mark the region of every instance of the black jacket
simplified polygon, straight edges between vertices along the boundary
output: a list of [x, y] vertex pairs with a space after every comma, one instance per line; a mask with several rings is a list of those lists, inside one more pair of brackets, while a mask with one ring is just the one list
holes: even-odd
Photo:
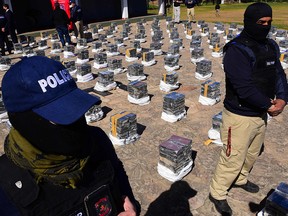
[[82, 11], [80, 7], [81, 6], [76, 5], [70, 9], [70, 17], [71, 15], [70, 19], [72, 22], [76, 22], [82, 20]]
[[4, 28], [5, 28], [7, 21], [4, 15], [2, 14], [0, 14], [0, 33], [3, 33], [1, 29]]
[[[239, 46], [237, 41], [242, 38], [246, 41], [251, 41], [252, 40], [243, 33], [239, 37], [228, 43], [224, 49], [225, 54], [223, 59], [226, 82], [226, 94], [224, 102], [224, 105], [226, 109], [233, 113], [245, 116], [261, 116], [266, 113], [271, 104], [270, 100], [275, 98], [282, 99], [287, 102], [288, 98], [288, 89], [286, 76], [279, 60], [279, 49], [277, 44], [273, 40], [267, 39], [265, 43], [253, 42], [259, 51], [256, 56], [251, 49], [244, 45]], [[256, 62], [260, 61], [266, 63], [264, 68], [260, 70], [259, 69], [258, 65], [251, 62], [254, 57]], [[272, 56], [266, 59], [262, 59], [262, 56], [268, 56]], [[268, 87], [274, 88], [267, 93]], [[268, 69], [272, 73], [265, 74]], [[268, 45], [271, 49], [267, 49]], [[273, 65], [269, 64], [273, 61]], [[269, 69], [273, 66], [273, 70]], [[263, 87], [266, 89], [264, 92]]]
[[57, 6], [53, 12], [53, 22], [55, 27], [66, 26], [69, 24], [69, 19], [65, 11], [58, 7]]
[[5, 12], [5, 15], [4, 13], [7, 22], [6, 23], [5, 27], [5, 31], [15, 30], [15, 23], [14, 16], [13, 12], [9, 9]]
[[[140, 207], [134, 196], [122, 163], [117, 156], [114, 148], [110, 140], [103, 130], [97, 127], [89, 127], [89, 132], [91, 135], [91, 145], [95, 147], [90, 153], [90, 159], [83, 170], [83, 180], [76, 189], [71, 189], [51, 184], [47, 180], [37, 184], [29, 171], [17, 166], [5, 155], [0, 156], [0, 172], [5, 171], [5, 175], [1, 175], [0, 182], [0, 194], [1, 202], [8, 205], [0, 205], [1, 216], [13, 216], [24, 215], [30, 216], [47, 215], [58, 215], [56, 216], [76, 215], [77, 211], [85, 211], [83, 201], [85, 197], [101, 185], [110, 182], [109, 187], [113, 197], [119, 197], [118, 201], [122, 202], [122, 195], [127, 195], [130, 199], [138, 208], [138, 214], [140, 211]], [[17, 182], [22, 182], [21, 187], [13, 184]], [[99, 190], [101, 196], [106, 195], [105, 191], [102, 192]], [[95, 202], [95, 198], [91, 197], [91, 203]], [[116, 203], [116, 205], [122, 207], [122, 203]], [[112, 180], [113, 176], [115, 176], [115, 180]], [[10, 195], [5, 195], [5, 193]]]

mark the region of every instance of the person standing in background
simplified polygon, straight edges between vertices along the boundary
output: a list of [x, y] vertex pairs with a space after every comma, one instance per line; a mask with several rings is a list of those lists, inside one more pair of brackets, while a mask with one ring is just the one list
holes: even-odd
[[224, 65], [226, 89], [226, 93], [224, 101], [224, 108], [222, 114], [221, 139], [224, 144], [220, 156], [215, 172], [210, 185], [210, 191], [209, 198], [215, 206], [217, 211], [223, 215], [232, 215], [232, 210], [227, 201], [228, 191], [232, 188], [240, 188], [250, 193], [257, 193], [260, 189], [258, 185], [248, 180], [249, 175], [255, 162], [259, 155], [263, 144], [267, 125], [267, 113], [271, 116], [277, 116], [282, 112], [288, 101], [288, 89], [286, 75], [279, 60], [280, 54], [278, 45], [274, 40], [267, 38], [272, 22], [272, 8], [266, 3], [258, 2], [248, 6], [244, 14], [244, 28], [240, 35], [235, 38], [224, 46], [223, 51], [225, 53], [223, 61]]
[[216, 4], [215, 7], [215, 13], [216, 17], [220, 17], [220, 4]]
[[76, 4], [75, 0], [70, 0], [70, 21], [72, 22], [73, 30], [75, 34], [76, 39], [80, 33], [80, 38], [83, 38], [83, 25], [82, 14], [82, 10], [80, 6]]
[[9, 9], [9, 5], [7, 4], [3, 4], [3, 8], [5, 12], [5, 15], [4, 15], [6, 19], [5, 31], [8, 35], [9, 33], [11, 37], [13, 43], [18, 43], [17, 35], [16, 34], [15, 29], [16, 31], [14, 16], [13, 12]]
[[5, 31], [5, 26], [7, 22], [7, 20], [5, 18], [4, 13], [3, 15], [0, 11], [0, 41], [1, 55], [4, 56], [5, 56], [5, 43], [8, 51], [10, 55], [11, 53], [11, 44], [10, 44], [8, 39], [7, 34]]
[[[68, 29], [69, 21], [69, 19], [65, 11], [60, 8], [60, 4], [58, 3], [59, 2], [55, 3], [55, 8], [53, 12], [53, 22], [60, 39], [61, 43], [64, 48], [65, 44], [66, 43], [71, 44], [71, 41]], [[65, 36], [65, 40], [64, 38]]]
[[197, 3], [196, 0], [185, 0], [185, 4], [187, 8], [187, 17], [189, 22], [193, 22], [193, 23], [197, 22], [195, 20], [195, 12], [194, 8]]
[[182, 2], [181, 0], [174, 0], [173, 3], [173, 13], [174, 21], [175, 23], [179, 23], [180, 21], [180, 6]]

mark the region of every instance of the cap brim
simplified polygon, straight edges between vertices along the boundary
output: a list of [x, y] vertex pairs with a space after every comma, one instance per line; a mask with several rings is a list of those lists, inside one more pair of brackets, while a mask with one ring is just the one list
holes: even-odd
[[44, 118], [57, 124], [67, 125], [73, 123], [86, 113], [92, 106], [96, 104], [100, 104], [101, 101], [99, 97], [91, 95], [77, 88], [65, 95], [55, 100], [50, 103], [40, 107], [32, 109], [33, 111]]

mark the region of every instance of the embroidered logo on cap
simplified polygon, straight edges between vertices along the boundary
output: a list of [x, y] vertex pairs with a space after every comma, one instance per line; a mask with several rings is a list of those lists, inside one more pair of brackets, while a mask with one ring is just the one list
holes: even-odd
[[16, 187], [20, 189], [22, 188], [22, 182], [20, 181], [16, 181], [18, 182], [15, 182]]

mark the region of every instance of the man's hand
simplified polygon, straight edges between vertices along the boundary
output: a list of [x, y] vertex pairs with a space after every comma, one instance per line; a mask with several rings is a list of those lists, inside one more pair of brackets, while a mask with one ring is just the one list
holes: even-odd
[[122, 212], [119, 214], [117, 215], [120, 216], [136, 216], [136, 211], [134, 206], [131, 202], [129, 198], [126, 196], [124, 199], [124, 205], [123, 203], [124, 212]]
[[286, 105], [286, 102], [284, 100], [280, 99], [276, 99], [271, 101], [272, 105], [268, 110], [269, 115], [274, 116], [272, 117], [279, 115], [283, 110]]

